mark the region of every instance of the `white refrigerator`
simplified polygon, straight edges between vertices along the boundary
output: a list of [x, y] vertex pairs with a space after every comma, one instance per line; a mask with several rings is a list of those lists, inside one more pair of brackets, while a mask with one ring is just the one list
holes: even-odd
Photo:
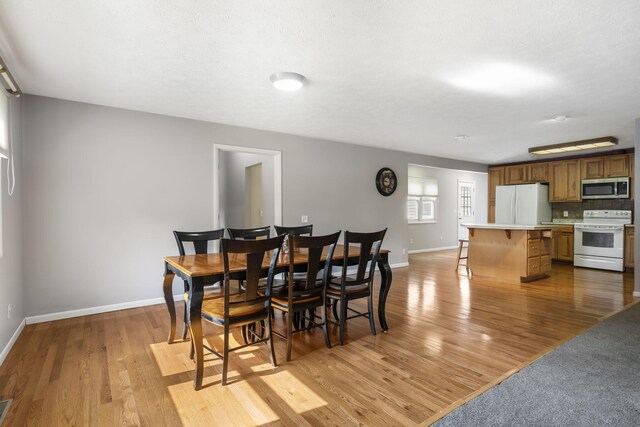
[[522, 185], [508, 185], [496, 187], [496, 224], [538, 225], [542, 222], [551, 221], [551, 206], [548, 200], [548, 186], [540, 184], [526, 184]]

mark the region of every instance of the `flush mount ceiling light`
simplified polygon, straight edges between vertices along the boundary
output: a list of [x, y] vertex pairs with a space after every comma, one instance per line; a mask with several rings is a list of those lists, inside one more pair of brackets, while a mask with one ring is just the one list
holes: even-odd
[[555, 79], [551, 76], [533, 69], [514, 64], [506, 63], [492, 63], [479, 66], [446, 79], [451, 84], [463, 89], [505, 96], [517, 96], [529, 92], [545, 88], [551, 86], [555, 83]]
[[468, 135], [460, 134], [462, 135], [458, 135], [454, 137], [455, 139], [460, 141], [467, 140], [469, 138]]
[[566, 120], [570, 117], [567, 115], [559, 115], [553, 118], [553, 120], [557, 122], [561, 122]]
[[287, 91], [293, 91], [301, 89], [304, 85], [305, 77], [301, 74], [290, 72], [280, 72], [271, 75], [270, 79], [274, 87], [280, 90]]
[[618, 139], [610, 136], [609, 137], [605, 137], [587, 140], [577, 141], [552, 145], [535, 147], [529, 148], [529, 154], [541, 155], [556, 154], [582, 150], [593, 149], [614, 146], [618, 144]]

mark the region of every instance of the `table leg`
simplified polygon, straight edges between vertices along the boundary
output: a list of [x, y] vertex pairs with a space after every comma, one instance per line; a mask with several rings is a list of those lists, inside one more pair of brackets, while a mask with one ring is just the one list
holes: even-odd
[[387, 295], [391, 286], [392, 278], [392, 272], [388, 260], [388, 254], [386, 253], [379, 256], [377, 263], [378, 268], [381, 274], [381, 282], [378, 306], [378, 315], [381, 326], [384, 332], [388, 330], [388, 325], [386, 320], [385, 311]]
[[174, 342], [176, 329], [176, 314], [174, 301], [173, 296], [172, 286], [173, 280], [175, 275], [173, 273], [166, 271], [164, 275], [163, 285], [163, 289], [164, 297], [170, 317], [170, 330], [167, 342], [170, 344]]
[[195, 351], [196, 364], [194, 382], [193, 386], [195, 390], [199, 390], [202, 387], [203, 377], [204, 353], [203, 348], [202, 322], [201, 315], [202, 304], [204, 293], [204, 287], [202, 284], [194, 286], [194, 284], [190, 282], [189, 302], [188, 300], [189, 312], [189, 326], [191, 334], [192, 344]]

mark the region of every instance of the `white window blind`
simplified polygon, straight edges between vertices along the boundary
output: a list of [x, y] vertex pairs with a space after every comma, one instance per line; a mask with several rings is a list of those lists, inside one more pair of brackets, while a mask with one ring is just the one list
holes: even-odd
[[423, 222], [432, 223], [436, 222], [437, 216], [437, 208], [438, 182], [437, 178], [427, 177], [416, 177], [408, 176], [408, 183], [407, 212], [407, 220], [411, 223], [419, 223]]

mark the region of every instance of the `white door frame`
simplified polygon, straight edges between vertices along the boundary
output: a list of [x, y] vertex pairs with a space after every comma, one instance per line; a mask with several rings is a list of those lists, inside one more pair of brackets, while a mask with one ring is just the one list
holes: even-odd
[[476, 182], [470, 180], [458, 179], [457, 192], [457, 198], [456, 202], [457, 208], [457, 233], [458, 239], [462, 238], [460, 234], [461, 226], [461, 219], [462, 214], [460, 211], [460, 187], [466, 184], [473, 188], [473, 192], [471, 197], [472, 205], [473, 216], [474, 222], [476, 217], [476, 203], [475, 192]]
[[250, 147], [237, 146], [218, 144], [214, 144], [213, 163], [213, 219], [214, 229], [220, 228], [220, 209], [219, 166], [220, 152], [222, 151], [269, 155], [273, 156], [274, 176], [274, 225], [282, 225], [282, 167], [281, 159], [282, 153], [278, 151], [261, 149]]

